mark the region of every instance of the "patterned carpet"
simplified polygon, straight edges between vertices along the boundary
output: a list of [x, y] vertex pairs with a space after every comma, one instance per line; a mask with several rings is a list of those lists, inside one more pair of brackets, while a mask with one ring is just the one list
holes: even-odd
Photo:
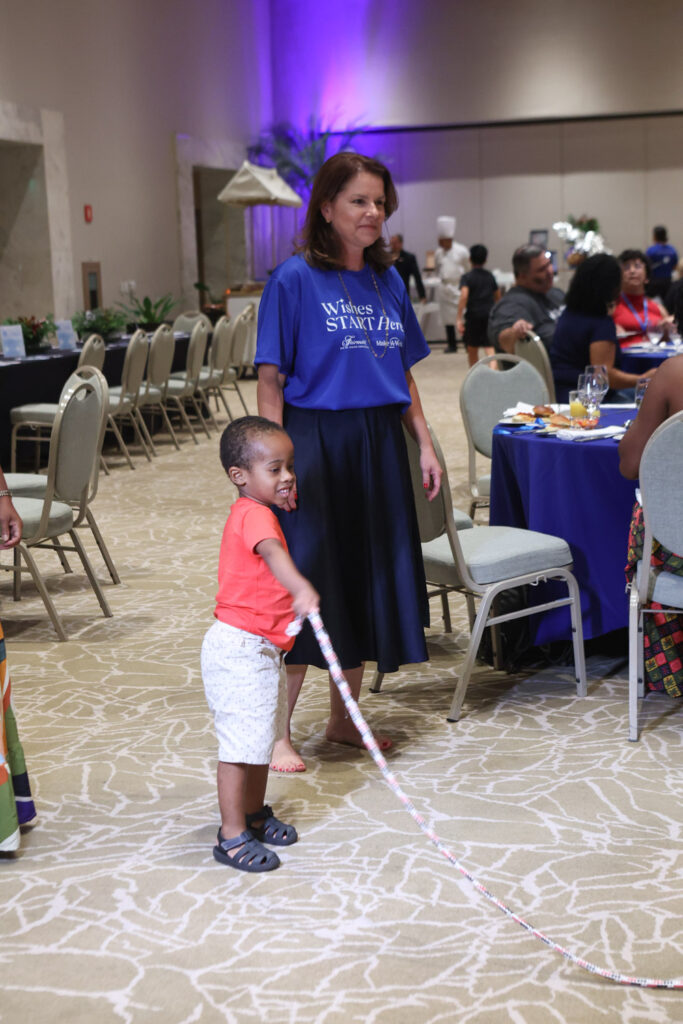
[[[151, 1024], [155, 1022], [331, 1024], [620, 1022], [661, 1024], [681, 1019], [681, 993], [622, 988], [567, 963], [485, 900], [422, 836], [365, 753], [330, 746], [324, 740], [328, 691], [323, 673], [311, 673], [296, 713], [296, 735], [309, 766], [303, 776], [270, 778], [269, 798], [283, 818], [296, 824], [302, 841], [283, 852], [280, 870], [252, 878], [217, 865], [210, 855], [216, 829], [215, 744], [199, 676], [199, 646], [211, 616], [219, 538], [232, 491], [219, 466], [216, 435], [176, 452], [167, 443], [151, 467], [138, 456], [134, 473], [119, 462], [102, 484], [94, 508], [124, 583], [105, 586], [115, 617], [105, 620], [82, 575], [60, 576], [55, 558], [43, 557], [71, 639], [59, 644], [31, 586], [21, 606], [12, 604], [8, 582], [0, 579], [0, 596], [17, 714], [38, 809], [39, 823], [24, 835], [20, 854], [0, 858], [0, 1021], [4, 1024]], [[640, 743], [626, 741], [626, 670], [623, 660], [589, 657], [589, 697], [578, 702], [569, 670], [510, 676], [478, 666], [459, 724], [447, 724], [446, 715], [467, 636], [464, 600], [451, 601], [455, 633], [444, 636], [435, 603], [429, 639], [430, 662], [386, 678], [381, 695], [365, 694], [361, 705], [371, 722], [396, 740], [389, 763], [418, 807], [466, 867], [502, 900], [571, 951], [602, 966], [641, 976], [680, 977], [683, 922], [680, 789], [683, 719], [669, 698], [647, 698]], [[447, 453], [453, 485], [465, 479], [465, 452], [456, 398], [466, 359], [436, 351], [416, 373], [426, 410]], [[248, 402], [255, 411], [255, 387], [247, 382]], [[89, 541], [100, 576], [106, 571]]]

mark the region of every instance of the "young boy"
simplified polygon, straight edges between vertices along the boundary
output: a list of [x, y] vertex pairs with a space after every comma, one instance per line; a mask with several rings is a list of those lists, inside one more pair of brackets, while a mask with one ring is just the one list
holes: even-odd
[[486, 355], [494, 355], [494, 349], [488, 345], [487, 330], [489, 314], [495, 302], [499, 300], [501, 294], [494, 277], [484, 266], [488, 256], [488, 250], [484, 245], [478, 244], [470, 247], [470, 261], [472, 269], [463, 275], [460, 282], [460, 291], [457, 314], [457, 328], [467, 346], [468, 366], [472, 366], [478, 361], [478, 347], [484, 347]]
[[284, 654], [295, 640], [285, 632], [295, 614], [305, 616], [319, 607], [319, 595], [296, 568], [290, 556], [279, 524], [270, 506], [287, 507], [295, 485], [293, 444], [281, 426], [259, 416], [246, 416], [229, 423], [220, 440], [221, 463], [240, 493], [226, 521], [220, 551], [215, 622], [209, 629], [202, 644], [201, 667], [207, 700], [214, 715], [219, 747], [217, 779], [221, 825], [213, 852], [216, 861], [250, 873], [272, 870], [280, 864], [278, 856], [261, 845], [288, 846], [298, 839], [295, 828], [278, 820], [264, 802], [271, 753], [275, 740], [285, 734], [287, 696], [282, 668]]

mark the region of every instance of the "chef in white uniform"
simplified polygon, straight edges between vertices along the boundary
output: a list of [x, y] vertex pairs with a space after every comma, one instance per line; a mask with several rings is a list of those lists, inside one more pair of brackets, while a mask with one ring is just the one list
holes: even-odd
[[469, 252], [467, 248], [455, 240], [456, 218], [449, 216], [440, 216], [437, 220], [438, 247], [435, 253], [435, 268], [441, 283], [437, 286], [436, 294], [441, 319], [446, 331], [447, 339], [446, 352], [456, 352], [456, 326], [460, 278], [469, 270]]

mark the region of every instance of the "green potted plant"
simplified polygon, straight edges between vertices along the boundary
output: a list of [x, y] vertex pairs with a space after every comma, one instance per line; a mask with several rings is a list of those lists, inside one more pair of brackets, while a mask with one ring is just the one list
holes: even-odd
[[100, 335], [105, 342], [112, 340], [124, 331], [127, 323], [127, 313], [115, 309], [111, 307], [104, 307], [91, 310], [80, 310], [72, 316], [72, 325], [82, 341], [93, 333]]
[[166, 320], [177, 303], [169, 293], [156, 300], [152, 300], [148, 295], [141, 300], [133, 297], [128, 305], [120, 303], [121, 308], [135, 326], [144, 330], [153, 330]]
[[3, 322], [7, 325], [21, 325], [26, 354], [34, 354], [51, 347], [47, 338], [56, 333], [56, 326], [52, 314], [47, 314], [42, 320], [33, 316], [27, 317], [8, 318]]

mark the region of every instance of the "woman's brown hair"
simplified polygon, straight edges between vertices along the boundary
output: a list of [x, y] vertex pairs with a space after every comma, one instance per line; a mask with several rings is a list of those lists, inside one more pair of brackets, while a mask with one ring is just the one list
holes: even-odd
[[[398, 197], [389, 171], [380, 161], [352, 152], [343, 151], [329, 158], [320, 169], [315, 177], [301, 239], [295, 251], [303, 254], [309, 264], [320, 269], [339, 269], [343, 267], [339, 238], [332, 225], [327, 223], [321, 211], [323, 205], [334, 200], [350, 179], [360, 172], [366, 172], [382, 179], [384, 185], [385, 203], [385, 218], [389, 217], [398, 207]], [[367, 263], [380, 273], [393, 264], [395, 258], [381, 235], [373, 244], [364, 250]]]

